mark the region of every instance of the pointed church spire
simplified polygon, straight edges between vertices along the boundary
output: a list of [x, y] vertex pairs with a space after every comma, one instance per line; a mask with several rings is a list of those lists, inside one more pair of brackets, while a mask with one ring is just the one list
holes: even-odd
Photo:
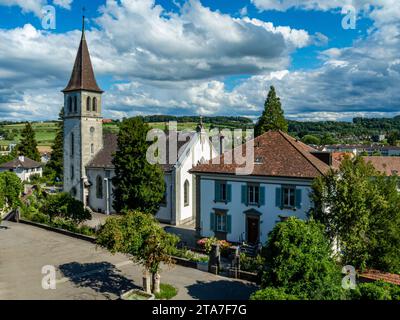
[[67, 86], [62, 92], [66, 92], [78, 90], [84, 90], [102, 93], [103, 92], [99, 87], [96, 80], [93, 69], [88, 48], [85, 36], [85, 17], [83, 14], [82, 21], [82, 35], [80, 44], [75, 61], [70, 80]]

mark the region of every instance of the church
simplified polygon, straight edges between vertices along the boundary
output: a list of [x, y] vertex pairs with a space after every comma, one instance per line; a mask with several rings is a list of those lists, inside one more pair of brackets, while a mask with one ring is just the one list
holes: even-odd
[[[83, 24], [81, 40], [70, 79], [67, 86], [62, 91], [64, 95], [64, 152], [63, 156], [64, 168], [64, 191], [69, 193], [77, 199], [83, 202], [85, 206], [93, 211], [108, 214], [116, 213], [113, 207], [113, 187], [112, 180], [115, 176], [115, 169], [112, 162], [113, 156], [117, 149], [117, 134], [103, 134], [102, 123], [102, 96], [104, 92], [97, 83], [92, 65]], [[170, 161], [166, 164], [161, 164], [164, 174], [166, 189], [164, 199], [156, 216], [161, 222], [177, 225], [195, 222], [196, 206], [196, 190], [195, 176], [188, 172], [194, 166], [212, 159], [217, 153], [205, 131], [203, 126], [200, 122], [197, 129], [190, 134], [189, 141], [178, 142], [178, 150], [176, 160]], [[167, 153], [166, 158], [170, 158]]]

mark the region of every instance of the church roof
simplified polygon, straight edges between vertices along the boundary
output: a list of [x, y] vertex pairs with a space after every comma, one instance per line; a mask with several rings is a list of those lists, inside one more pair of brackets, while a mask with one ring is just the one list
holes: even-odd
[[63, 91], [64, 92], [79, 90], [84, 90], [102, 93], [103, 92], [99, 87], [96, 81], [88, 48], [85, 36], [84, 26], [83, 28], [81, 41], [80, 44], [75, 61], [70, 80], [67, 86]]
[[89, 163], [86, 167], [93, 168], [110, 168], [110, 169], [114, 168], [114, 166], [112, 162], [114, 155], [117, 150], [117, 134], [109, 133], [108, 133], [103, 136], [103, 149], [100, 150]]
[[[88, 168], [97, 168], [114, 169], [114, 164], [111, 162], [118, 148], [117, 134], [109, 133], [103, 136], [103, 149], [101, 149], [87, 165]], [[170, 163], [169, 144], [169, 140], [167, 137], [166, 142], [166, 148], [167, 152], [166, 157], [167, 163], [160, 165], [164, 172], [172, 172], [173, 168], [176, 163], [176, 160]], [[193, 138], [194, 132], [189, 134], [186, 141], [177, 141], [178, 159], [186, 149], [188, 145], [182, 149], [182, 146], [187, 142], [189, 138]]]
[[[281, 177], [302, 178], [311, 179], [324, 174], [329, 170], [329, 166], [312, 154], [316, 150], [301, 142], [281, 131], [269, 131], [255, 138], [254, 141], [254, 168], [251, 174], [253, 176], [270, 176]], [[233, 159], [232, 164], [224, 163], [224, 157], [229, 155], [226, 153], [220, 156], [219, 164], [211, 160], [207, 163], [198, 165], [189, 171], [192, 173], [201, 174], [203, 173], [222, 174], [235, 174], [238, 168], [244, 168], [244, 165], [235, 164]], [[239, 146], [238, 152], [242, 151], [242, 155], [244, 158], [247, 147]]]

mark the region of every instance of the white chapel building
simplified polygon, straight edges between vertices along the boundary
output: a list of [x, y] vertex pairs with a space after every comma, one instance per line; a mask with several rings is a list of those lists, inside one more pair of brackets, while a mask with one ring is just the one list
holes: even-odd
[[[81, 40], [69, 83], [63, 91], [64, 95], [64, 191], [72, 194], [75, 198], [80, 200], [93, 211], [108, 214], [115, 213], [113, 206], [113, 190], [112, 179], [115, 175], [115, 170], [112, 162], [113, 156], [117, 149], [117, 134], [103, 134], [102, 127], [102, 91], [96, 82], [83, 27]], [[196, 200], [195, 177], [188, 171], [195, 165], [207, 162], [217, 154], [201, 123], [200, 123], [195, 131], [190, 134], [187, 141], [179, 141], [176, 160], [171, 160], [167, 153], [168, 164], [161, 165], [165, 175], [166, 195], [156, 216], [160, 221], [177, 225], [195, 221], [196, 209]]]

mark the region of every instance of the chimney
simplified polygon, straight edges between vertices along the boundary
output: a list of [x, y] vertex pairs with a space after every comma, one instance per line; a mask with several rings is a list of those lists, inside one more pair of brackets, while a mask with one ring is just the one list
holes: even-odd
[[22, 155], [21, 155], [18, 157], [19, 161], [24, 162], [25, 160], [24, 156]]

